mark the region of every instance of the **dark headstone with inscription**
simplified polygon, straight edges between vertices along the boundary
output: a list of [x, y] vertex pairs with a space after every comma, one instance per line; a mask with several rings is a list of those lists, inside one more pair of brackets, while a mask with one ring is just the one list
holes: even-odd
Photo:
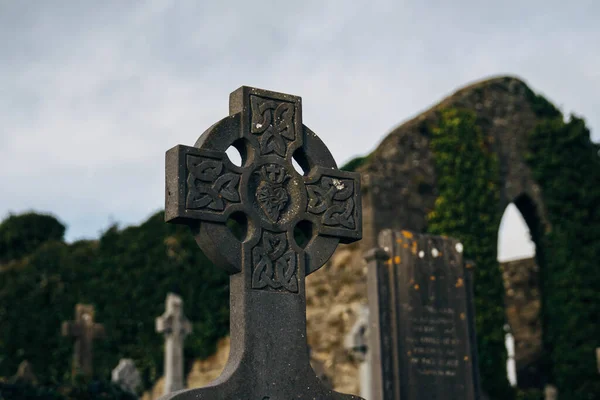
[[[238, 399], [242, 400], [337, 399], [352, 399], [356, 397], [335, 392], [322, 383], [310, 366], [306, 335], [305, 277], [320, 268], [332, 254], [339, 243], [350, 243], [362, 238], [359, 174], [340, 171], [326, 146], [302, 121], [301, 99], [295, 96], [242, 86], [230, 95], [230, 115], [214, 125], [201, 135], [194, 147], [178, 145], [166, 153], [166, 221], [189, 225], [200, 247], [211, 260], [230, 274], [231, 350], [228, 362], [221, 376], [204, 388], [174, 392], [161, 399]], [[234, 165], [225, 153], [233, 145], [241, 154], [241, 166]], [[303, 172], [296, 172], [291, 160], [296, 160]]]
[[463, 246], [459, 241], [450, 238], [417, 234], [405, 231], [384, 230], [379, 237], [379, 248], [367, 254], [369, 264], [370, 348], [373, 352], [372, 373], [372, 398], [411, 400], [466, 400], [479, 399], [479, 390], [472, 296], [472, 263], [465, 263], [462, 256]]

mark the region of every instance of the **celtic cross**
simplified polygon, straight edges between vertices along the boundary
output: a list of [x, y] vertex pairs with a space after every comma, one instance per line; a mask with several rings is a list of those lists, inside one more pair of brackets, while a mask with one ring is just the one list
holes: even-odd
[[[193, 147], [178, 145], [166, 153], [166, 222], [189, 224], [200, 247], [211, 260], [230, 274], [231, 354], [222, 375], [206, 387], [176, 392], [162, 399], [176, 399], [350, 399], [355, 397], [334, 392], [323, 385], [310, 367], [306, 340], [305, 277], [320, 268], [331, 256], [339, 243], [349, 243], [361, 239], [360, 174], [339, 170], [330, 152], [320, 139], [302, 123], [301, 97], [242, 86], [230, 95], [230, 114], [203, 133]], [[225, 153], [231, 145], [238, 150], [242, 159], [241, 166], [234, 165]], [[293, 160], [303, 169], [302, 174], [294, 169]]]

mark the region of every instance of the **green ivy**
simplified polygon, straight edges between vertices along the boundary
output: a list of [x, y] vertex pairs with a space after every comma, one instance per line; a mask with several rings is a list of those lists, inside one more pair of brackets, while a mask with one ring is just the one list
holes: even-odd
[[[188, 369], [195, 358], [205, 358], [214, 353], [217, 340], [227, 335], [229, 329], [228, 276], [224, 271], [216, 267], [203, 255], [187, 227], [164, 223], [164, 215], [160, 211], [141, 225], [122, 229], [111, 227], [96, 241], [83, 241], [67, 244], [62, 239], [63, 226], [43, 215], [28, 214], [10, 217], [0, 225], [0, 243], [12, 243], [13, 248], [1, 247], [0, 259], [8, 260], [4, 267], [0, 263], [0, 376], [12, 376], [22, 360], [29, 360], [41, 384], [56, 386], [70, 381], [70, 365], [73, 349], [72, 339], [61, 337], [61, 322], [73, 319], [75, 303], [92, 303], [96, 309], [96, 320], [105, 326], [107, 337], [94, 343], [94, 371], [97, 378], [107, 380], [120, 358], [133, 358], [141, 372], [145, 388], [150, 387], [163, 372], [164, 338], [155, 331], [155, 318], [164, 312], [166, 293], [177, 292], [184, 298], [185, 313], [193, 324], [194, 334], [186, 338], [184, 351]], [[41, 226], [57, 227], [45, 239], [36, 237], [34, 228]]]
[[352, 159], [343, 165], [340, 169], [341, 170], [353, 172], [357, 170], [360, 167], [368, 162], [371, 156], [372, 155], [368, 155], [366, 156], [362, 156], [356, 157]]
[[503, 327], [505, 319], [504, 302], [504, 292], [500, 267], [497, 261], [497, 232], [501, 217], [498, 207], [499, 197], [499, 169], [497, 157], [490, 149], [490, 145], [478, 125], [475, 113], [468, 110], [450, 108], [439, 111], [437, 122], [428, 128], [431, 139], [430, 144], [434, 158], [439, 194], [433, 210], [428, 213], [428, 233], [457, 237], [464, 244], [465, 258], [473, 260], [476, 264], [475, 291], [476, 324], [481, 381], [483, 390], [496, 400], [503, 400], [515, 398], [506, 377], [506, 356]]
[[593, 143], [583, 120], [573, 116], [566, 123], [560, 115], [553, 118], [545, 118], [528, 136], [528, 151], [526, 158], [532, 170], [534, 179], [538, 182], [542, 190], [546, 214], [549, 225], [542, 234], [538, 251], [544, 260], [540, 270], [541, 274], [544, 323], [544, 345], [549, 358], [547, 362], [550, 376], [556, 385], [562, 400], [600, 399], [600, 386], [595, 357], [595, 348], [600, 346], [600, 274], [598, 270], [600, 254], [600, 157], [597, 144]]
[[544, 395], [542, 391], [538, 389], [531, 389], [527, 390], [517, 390], [516, 395], [516, 400], [544, 400]]

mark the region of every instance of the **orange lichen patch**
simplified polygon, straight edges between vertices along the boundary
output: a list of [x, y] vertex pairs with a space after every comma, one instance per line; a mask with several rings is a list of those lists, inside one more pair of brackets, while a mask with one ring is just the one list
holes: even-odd
[[464, 356], [464, 361], [468, 361], [469, 360], [469, 356]]
[[396, 264], [400, 264], [401, 262], [401, 257], [399, 256], [395, 256], [394, 259], [394, 263]]
[[386, 265], [391, 266], [392, 264], [392, 259], [388, 259], [385, 261]]
[[465, 320], [466, 316], [465, 317], [465, 313], [460, 313], [460, 318], [461, 320]]
[[405, 249], [409, 247], [409, 244], [408, 243], [404, 243], [403, 245], [403, 249], [404, 247]]
[[473, 268], [473, 264], [467, 263], [466, 266], [467, 269], [469, 269]]
[[411, 232], [407, 231], [401, 231], [402, 235], [406, 238], [413, 238], [413, 234]]
[[415, 284], [414, 287], [415, 290], [419, 290], [420, 287], [419, 284]]
[[401, 238], [399, 238], [395, 241], [400, 244], [403, 242]]
[[459, 288], [463, 286], [464, 284], [464, 282], [462, 278], [458, 278], [457, 283], [456, 281], [455, 287]]
[[430, 276], [430, 280], [433, 281], [437, 280], [436, 279], [436, 277], [434, 276]]
[[412, 246], [411, 250], [412, 254], [417, 254], [417, 243], [415, 240], [413, 243], [412, 241]]

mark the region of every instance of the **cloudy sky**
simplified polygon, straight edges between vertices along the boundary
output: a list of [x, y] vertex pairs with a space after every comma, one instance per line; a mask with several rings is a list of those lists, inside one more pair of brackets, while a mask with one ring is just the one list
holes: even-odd
[[[422, 111], [464, 84], [497, 74], [517, 75], [568, 113], [574, 112], [585, 117], [596, 141], [600, 138], [600, 4], [597, 0], [441, 1], [231, 1], [165, 0], [135, 1], [0, 0], [0, 216], [32, 209], [55, 214], [68, 226], [67, 239], [95, 237], [115, 221], [124, 226], [141, 222], [164, 205], [164, 151], [176, 144], [193, 144], [199, 134], [228, 113], [228, 93], [244, 84], [303, 96], [305, 122], [328, 143], [339, 164], [373, 149], [391, 128]], [[516, 213], [508, 211], [503, 223], [500, 251], [502, 258], [518, 257], [531, 251], [522, 239], [525, 234]]]

